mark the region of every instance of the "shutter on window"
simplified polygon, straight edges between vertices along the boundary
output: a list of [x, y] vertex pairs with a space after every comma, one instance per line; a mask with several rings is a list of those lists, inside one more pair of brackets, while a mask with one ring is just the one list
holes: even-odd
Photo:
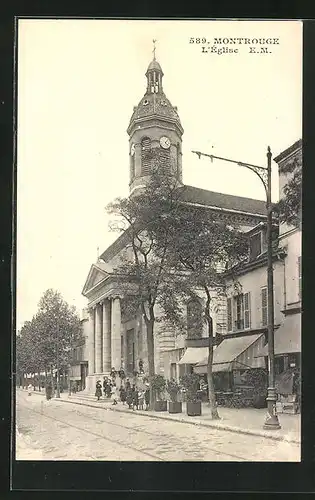
[[250, 328], [250, 292], [244, 294], [244, 328]]
[[233, 299], [229, 298], [227, 300], [227, 323], [228, 331], [232, 331], [233, 327], [232, 320], [232, 300]]
[[267, 304], [267, 288], [265, 287], [266, 288], [262, 288], [261, 292], [262, 308], [262, 325], [266, 326], [268, 321]]

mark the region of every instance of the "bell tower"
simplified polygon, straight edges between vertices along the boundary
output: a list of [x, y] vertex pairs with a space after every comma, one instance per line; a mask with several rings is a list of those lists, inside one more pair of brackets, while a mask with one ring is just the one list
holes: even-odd
[[174, 177], [177, 182], [182, 183], [182, 138], [183, 130], [176, 107], [171, 104], [164, 93], [163, 86], [163, 71], [155, 56], [155, 40], [153, 40], [154, 45], [153, 54], [153, 59], [149, 65], [145, 75], [147, 80], [146, 91], [138, 106], [134, 107], [127, 131], [129, 137], [130, 193], [147, 183], [155, 168], [160, 174]]

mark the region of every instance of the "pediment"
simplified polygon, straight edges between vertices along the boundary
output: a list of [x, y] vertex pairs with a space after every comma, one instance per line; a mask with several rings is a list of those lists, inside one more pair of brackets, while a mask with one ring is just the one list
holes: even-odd
[[82, 292], [83, 295], [86, 295], [90, 290], [110, 276], [112, 273], [112, 268], [108, 265], [102, 262], [98, 262], [97, 264], [92, 264]]

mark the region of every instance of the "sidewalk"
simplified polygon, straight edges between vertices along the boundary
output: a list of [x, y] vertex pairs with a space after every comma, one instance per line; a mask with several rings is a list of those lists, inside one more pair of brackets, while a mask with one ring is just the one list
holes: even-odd
[[[206, 403], [202, 403], [202, 415], [199, 417], [191, 417], [187, 416], [185, 403], [183, 403], [183, 412], [180, 414], [170, 414], [166, 412], [145, 411], [137, 410], [133, 411], [128, 409], [126, 405], [119, 403], [115, 406], [108, 400], [101, 399], [99, 402], [93, 395], [82, 393], [73, 394], [70, 396], [66, 393], [62, 393], [59, 401], [75, 404], [93, 407], [100, 407], [108, 410], [143, 415], [151, 418], [171, 420], [181, 422], [207, 427], [212, 427], [243, 434], [256, 435], [279, 441], [286, 441], [300, 444], [301, 440], [301, 415], [281, 414], [278, 415], [281, 429], [277, 430], [266, 430], [262, 428], [265, 420], [266, 409], [243, 408], [237, 409], [232, 408], [218, 407], [218, 411], [221, 418], [219, 421], [212, 421], [210, 410]], [[34, 391], [34, 394], [45, 396], [44, 392], [40, 392]]]

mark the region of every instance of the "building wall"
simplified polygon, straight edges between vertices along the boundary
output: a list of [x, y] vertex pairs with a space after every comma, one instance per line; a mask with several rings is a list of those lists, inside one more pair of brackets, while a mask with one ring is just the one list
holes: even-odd
[[299, 286], [299, 269], [298, 260], [301, 255], [302, 250], [301, 245], [301, 230], [296, 229], [282, 234], [280, 238], [280, 246], [286, 249], [287, 255], [284, 262], [285, 283], [284, 288], [284, 299], [283, 304], [284, 308], [289, 305], [300, 301]]
[[[237, 277], [237, 280], [241, 287], [241, 292], [244, 293], [250, 292], [250, 312], [251, 320], [249, 329], [258, 329], [263, 327], [262, 316], [262, 307], [261, 288], [267, 286], [267, 267], [264, 266], [259, 268], [252, 270], [241, 276]], [[274, 263], [274, 318], [275, 324], [280, 324], [282, 321], [282, 317], [281, 310], [283, 309], [284, 299], [283, 295], [284, 279], [283, 263], [279, 261]], [[231, 297], [236, 294], [231, 288], [228, 293], [228, 297]], [[231, 286], [233, 281], [228, 281]], [[228, 333], [227, 327], [225, 332]]]

